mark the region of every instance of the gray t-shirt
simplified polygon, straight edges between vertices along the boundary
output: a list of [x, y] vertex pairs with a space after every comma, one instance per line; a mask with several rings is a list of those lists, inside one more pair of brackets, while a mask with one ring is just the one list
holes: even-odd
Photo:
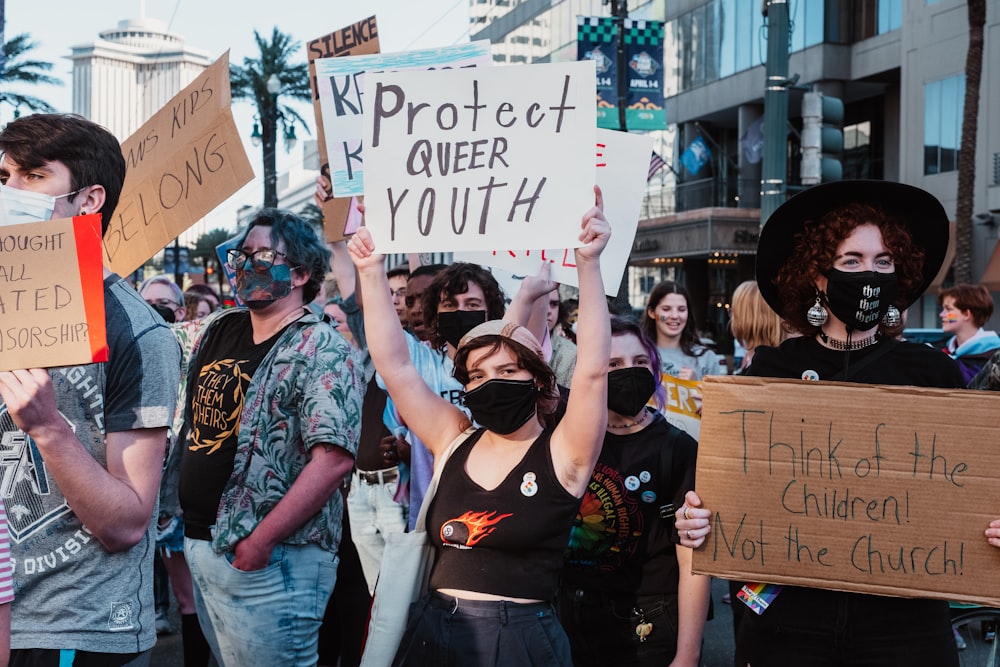
[[[15, 426], [4, 405], [0, 404], [0, 454], [4, 459], [2, 496], [8, 510], [15, 595], [12, 611], [12, 648], [74, 649], [110, 653], [130, 653], [148, 650], [155, 642], [152, 566], [156, 522], [152, 520], [144, 538], [127, 552], [108, 553], [71, 510], [31, 439]], [[109, 362], [50, 369], [58, 410], [84, 446], [101, 465], [106, 465], [105, 433], [169, 426], [176, 398], [180, 368], [180, 348], [173, 334], [141, 297], [119, 277], [112, 275], [104, 280], [104, 288]]]
[[726, 374], [726, 368], [722, 363], [722, 358], [711, 350], [697, 345], [695, 352], [704, 351], [697, 356], [686, 355], [681, 348], [658, 348], [661, 359], [661, 373], [676, 377], [680, 375], [681, 368], [687, 366], [694, 370], [693, 380], [700, 380], [706, 375]]

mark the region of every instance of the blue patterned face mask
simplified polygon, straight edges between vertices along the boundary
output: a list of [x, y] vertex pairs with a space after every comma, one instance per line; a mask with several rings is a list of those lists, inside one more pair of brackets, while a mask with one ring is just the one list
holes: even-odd
[[261, 272], [251, 269], [237, 269], [235, 273], [235, 281], [239, 298], [251, 309], [264, 307], [273, 302], [290, 294], [292, 290], [290, 267], [286, 264], [271, 265], [268, 270]]

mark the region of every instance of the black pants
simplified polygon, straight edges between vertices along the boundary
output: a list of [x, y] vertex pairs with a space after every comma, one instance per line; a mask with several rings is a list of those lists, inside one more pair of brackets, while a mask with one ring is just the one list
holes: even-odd
[[[736, 645], [735, 667], [772, 667], [912, 667], [918, 665], [941, 667], [958, 667], [957, 651], [951, 628], [948, 603], [943, 601], [896, 598], [793, 587], [785, 587], [767, 610], [759, 616], [748, 609], [743, 613]], [[734, 597], [733, 606], [742, 603]]]
[[[677, 595], [612, 597], [571, 587], [560, 590], [557, 606], [560, 620], [569, 637], [575, 667], [607, 667], [612, 664], [618, 667], [664, 667], [675, 657], [677, 645], [678, 611]], [[636, 633], [637, 624], [650, 623], [652, 627], [644, 642]]]
[[550, 603], [521, 604], [507, 601], [482, 601], [458, 599], [432, 592], [413, 605], [410, 611], [409, 623], [392, 666], [440, 667], [571, 667], [569, 643]]

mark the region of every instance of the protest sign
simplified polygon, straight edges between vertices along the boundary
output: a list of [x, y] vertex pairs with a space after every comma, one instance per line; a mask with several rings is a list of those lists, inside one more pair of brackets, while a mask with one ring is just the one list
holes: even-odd
[[122, 276], [129, 274], [254, 177], [232, 116], [228, 51], [201, 74], [122, 144], [126, 163], [126, 175], [121, 197], [104, 238], [105, 263]]
[[[612, 229], [611, 237], [601, 257], [601, 269], [606, 295], [616, 295], [629, 258], [635, 236], [646, 183], [647, 165], [642, 164], [651, 151], [652, 138], [648, 135], [633, 134], [597, 129], [596, 182], [601, 188], [604, 200], [604, 211]], [[545, 250], [534, 248], [496, 250], [489, 252], [455, 252], [455, 259], [503, 269], [520, 276], [535, 275], [544, 261], [551, 264], [551, 276], [554, 281], [578, 287], [573, 250], [568, 248]], [[578, 204], [577, 219], [592, 205], [593, 197]], [[566, 216], [573, 217], [574, 209], [568, 202], [564, 208]]]
[[[368, 168], [365, 183], [366, 221], [379, 252], [410, 252], [488, 250], [524, 245], [542, 248], [579, 246], [580, 212], [568, 214], [566, 208], [593, 201], [595, 124], [592, 100], [595, 72], [591, 61], [513, 67], [465, 69], [429, 72], [369, 73], [366, 94], [370, 101], [364, 117], [365, 158]], [[531, 244], [514, 240], [531, 238]]]
[[700, 436], [701, 420], [700, 412], [702, 399], [701, 382], [692, 380], [683, 380], [663, 372], [661, 379], [666, 395], [666, 403], [663, 413], [666, 420], [687, 433], [697, 440]]
[[712, 531], [705, 545], [694, 552], [694, 570], [731, 579], [807, 586], [885, 595], [947, 599], [1000, 607], [1000, 550], [988, 544], [982, 532], [1000, 513], [1000, 455], [996, 426], [989, 417], [1000, 410], [1000, 393], [756, 378], [709, 376], [702, 381], [703, 407], [697, 469], [697, 490], [706, 508], [712, 509]]
[[[321, 174], [330, 179], [331, 175], [316, 72], [316, 59], [329, 58], [378, 53], [380, 49], [376, 17], [371, 16], [324, 36], [309, 41], [306, 45], [307, 58], [317, 131], [317, 146]], [[327, 242], [335, 242], [344, 238], [345, 234], [350, 234], [345, 229], [351, 203], [351, 197], [334, 197], [331, 185], [327, 198], [322, 202], [323, 226]]]
[[489, 41], [478, 41], [454, 46], [405, 52], [319, 59], [315, 61], [320, 104], [330, 166], [330, 175], [334, 194], [338, 197], [364, 194], [364, 163], [362, 149], [363, 112], [367, 106], [365, 81], [367, 72], [443, 69], [488, 66], [491, 62]]
[[0, 370], [53, 367], [106, 361], [108, 353], [105, 327], [100, 213], [70, 218], [0, 227], [0, 345]]

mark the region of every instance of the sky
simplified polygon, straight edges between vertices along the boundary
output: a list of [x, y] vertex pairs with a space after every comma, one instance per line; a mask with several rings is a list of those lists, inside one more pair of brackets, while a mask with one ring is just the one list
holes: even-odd
[[[45, 0], [41, 2], [10, 0], [6, 2], [6, 38], [25, 32], [41, 45], [31, 53], [32, 58], [55, 64], [51, 74], [65, 82], [64, 87], [34, 86], [29, 93], [43, 99], [60, 111], [72, 111], [70, 46], [93, 42], [99, 32], [117, 27], [119, 21], [143, 16], [167, 21], [170, 31], [183, 37], [189, 45], [209, 52], [214, 59], [230, 48], [230, 61], [239, 65], [245, 57], [258, 56], [253, 37], [254, 30], [268, 37], [275, 26], [301, 44], [369, 16], [377, 16], [381, 51], [386, 52], [445, 46], [469, 41], [468, 0], [328, 0], [321, 2], [298, 0], [243, 0], [239, 3], [220, 0], [101, 0], [87, 4], [69, 0]], [[249, 102], [235, 102], [233, 110], [237, 126], [243, 132], [247, 154], [258, 177], [209, 214], [205, 229], [234, 227], [236, 211], [243, 205], [259, 206], [262, 200], [261, 151], [249, 142], [254, 112]], [[279, 173], [302, 163], [302, 140], [312, 136], [298, 131], [299, 143], [290, 154], [279, 148], [277, 160]], [[310, 105], [299, 105], [298, 111], [314, 133], [314, 116]], [[0, 123], [8, 121], [12, 110], [0, 107]], [[304, 45], [300, 62], [306, 62]]]

